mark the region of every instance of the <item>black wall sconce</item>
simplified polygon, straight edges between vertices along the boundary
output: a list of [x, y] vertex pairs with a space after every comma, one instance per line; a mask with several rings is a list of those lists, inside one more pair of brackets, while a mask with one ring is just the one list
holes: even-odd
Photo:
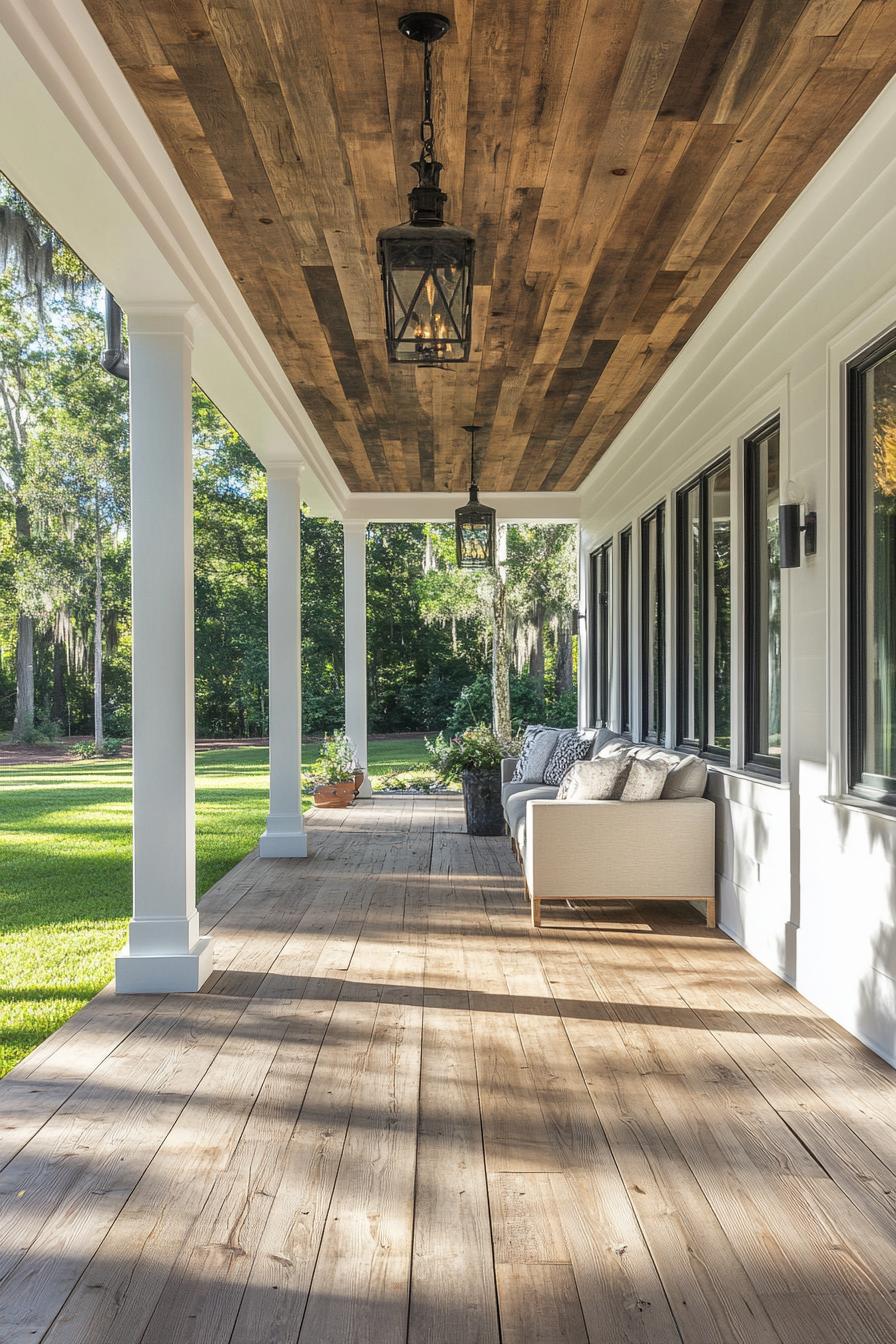
[[815, 511], [806, 511], [804, 522], [800, 522], [801, 505], [797, 503], [780, 505], [779, 511], [780, 569], [790, 569], [799, 567], [801, 562], [800, 534], [805, 534], [804, 550], [807, 557], [814, 556], [817, 550], [817, 516]]

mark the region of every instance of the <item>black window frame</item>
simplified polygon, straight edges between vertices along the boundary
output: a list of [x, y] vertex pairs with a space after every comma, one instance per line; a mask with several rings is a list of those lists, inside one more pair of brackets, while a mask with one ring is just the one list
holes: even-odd
[[620, 686], [619, 703], [621, 732], [630, 734], [632, 729], [631, 700], [631, 569], [632, 527], [628, 526], [619, 533], [619, 614], [617, 624], [619, 631], [619, 670]]
[[846, 612], [847, 788], [849, 793], [864, 800], [891, 807], [896, 806], [896, 778], [864, 771], [864, 759], [867, 725], [867, 683], [866, 668], [867, 646], [867, 528], [866, 495], [867, 479], [865, 374], [879, 362], [896, 352], [896, 331], [891, 330], [848, 363], [846, 369], [847, 419], [846, 466]]
[[592, 727], [608, 726], [610, 719], [611, 597], [612, 571], [612, 539], [608, 539], [590, 553], [590, 718]]
[[[666, 649], [665, 500], [662, 500], [640, 518], [640, 715], [641, 741], [663, 745], [665, 741], [667, 706], [666, 701]], [[648, 639], [649, 573], [647, 559], [649, 548], [649, 528], [656, 523], [656, 550], [657, 564], [656, 581], [657, 603], [658, 664], [656, 670], [656, 683], [658, 690], [657, 721], [655, 734], [647, 731], [648, 670], [649, 658]]]
[[[731, 761], [731, 748], [726, 749], [707, 742], [707, 727], [709, 720], [709, 622], [707, 618], [710, 593], [708, 555], [706, 549], [711, 530], [711, 519], [709, 515], [709, 481], [723, 468], [731, 469], [731, 454], [726, 450], [676, 491], [674, 556], [675, 574], [674, 608], [675, 612], [675, 733], [677, 750], [696, 754], [724, 763]], [[698, 513], [701, 542], [701, 561], [698, 578], [698, 600], [701, 616], [700, 643], [701, 682], [697, 703], [698, 734], [696, 738], [687, 738], [683, 730], [685, 713], [682, 691], [687, 660], [685, 609], [686, 590], [683, 579], [688, 557], [684, 514], [688, 497], [698, 489]]]
[[[760, 666], [760, 657], [767, 676], [767, 651], [760, 648], [761, 617], [758, 576], [759, 564], [759, 519], [762, 519], [762, 535], [766, 534], [767, 504], [764, 500], [760, 509], [756, 452], [757, 446], [777, 431], [779, 438], [779, 498], [782, 484], [781, 415], [777, 412], [764, 421], [744, 439], [743, 462], [744, 499], [743, 504], [744, 533], [744, 767], [751, 772], [776, 780], [781, 778], [784, 743], [784, 725], [782, 713], [781, 732], [781, 755], [777, 756], [756, 750], [757, 727], [760, 717], [760, 690], [763, 672]], [[783, 691], [783, 644], [782, 640], [781, 686]]]

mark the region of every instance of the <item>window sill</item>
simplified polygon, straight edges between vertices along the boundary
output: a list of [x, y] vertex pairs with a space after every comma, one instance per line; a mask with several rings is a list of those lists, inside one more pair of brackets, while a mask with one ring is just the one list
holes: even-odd
[[896, 805], [882, 803], [851, 794], [837, 795], [822, 796], [821, 801], [832, 806], [849, 810], [872, 814], [896, 822]]
[[728, 765], [713, 758], [704, 757], [702, 757], [710, 770], [723, 775], [753, 784], [757, 784], [777, 790], [790, 792], [790, 784], [779, 777], [746, 767], [738, 768]]

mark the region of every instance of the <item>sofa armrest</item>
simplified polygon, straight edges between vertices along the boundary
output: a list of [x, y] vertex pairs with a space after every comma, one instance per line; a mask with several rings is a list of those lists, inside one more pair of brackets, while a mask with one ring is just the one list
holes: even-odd
[[511, 782], [514, 771], [518, 761], [518, 757], [508, 757], [501, 760], [501, 785]]
[[541, 899], [664, 896], [697, 900], [712, 899], [715, 885], [715, 831], [714, 804], [707, 798], [651, 801], [647, 802], [538, 800], [526, 803], [525, 872], [529, 895]]

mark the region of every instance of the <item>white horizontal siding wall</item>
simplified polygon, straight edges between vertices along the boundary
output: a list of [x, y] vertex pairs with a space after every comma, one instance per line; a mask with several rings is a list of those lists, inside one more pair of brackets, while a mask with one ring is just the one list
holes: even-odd
[[[770, 235], [594, 470], [582, 493], [582, 609], [586, 607], [587, 553], [612, 535], [616, 558], [620, 529], [633, 524], [632, 705], [638, 723], [638, 517], [663, 497], [667, 502], [667, 741], [674, 741], [674, 621], [672, 549], [675, 490], [727, 448], [732, 454], [735, 511], [739, 503], [744, 439], [771, 412], [781, 416], [782, 482], [819, 516], [819, 554], [783, 576], [783, 782], [763, 781], [738, 770], [713, 770], [710, 791], [717, 805], [717, 859], [721, 925], [738, 941], [887, 1058], [896, 1059], [896, 817], [844, 802], [843, 752], [843, 366], [854, 354], [896, 324], [896, 80], [885, 91]], [[742, 758], [740, 651], [742, 536], [734, 527], [734, 762]], [[582, 639], [582, 721], [587, 712], [587, 639]]]

